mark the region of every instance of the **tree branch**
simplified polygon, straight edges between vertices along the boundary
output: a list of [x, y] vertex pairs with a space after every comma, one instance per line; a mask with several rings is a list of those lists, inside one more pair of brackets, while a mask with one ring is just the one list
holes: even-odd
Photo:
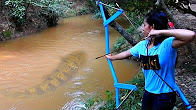
[[[112, 27], [122, 35], [132, 46], [136, 45], [137, 43], [133, 37], [131, 36], [133, 35], [128, 34], [124, 28], [115, 21], [112, 21], [109, 25]], [[106, 16], [106, 19], [109, 19], [110, 17], [110, 15], [106, 9], [104, 7], [104, 12]]]
[[196, 12], [192, 10], [189, 6], [187, 6], [188, 8], [183, 7], [185, 6], [181, 6], [178, 4], [172, 4], [170, 5], [175, 7], [175, 8], [180, 10], [184, 13], [190, 14], [196, 17]]

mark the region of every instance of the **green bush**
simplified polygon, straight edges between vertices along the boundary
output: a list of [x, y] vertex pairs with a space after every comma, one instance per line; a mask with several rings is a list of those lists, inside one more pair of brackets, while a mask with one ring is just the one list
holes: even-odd
[[116, 42], [113, 46], [112, 51], [116, 51], [120, 52], [124, 51], [128, 49], [128, 47], [126, 48], [123, 47], [127, 47], [125, 46], [129, 45], [125, 38], [123, 37], [119, 37]]
[[70, 9], [71, 6], [69, 2], [65, 0], [43, 0], [39, 1], [32, 1], [29, 3], [33, 4], [33, 5], [41, 8], [41, 11], [39, 11], [40, 16], [43, 16], [46, 20], [49, 26], [51, 26], [56, 25], [59, 19], [59, 17], [65, 17], [66, 15], [65, 16], [66, 11]]
[[19, 25], [23, 24], [25, 20], [26, 10], [25, 4], [24, 0], [7, 0], [6, 2], [5, 0], [5, 5], [8, 7], [9, 11], [9, 15], [14, 21], [17, 25]]
[[101, 12], [100, 11], [96, 11], [92, 16], [93, 19], [101, 19], [102, 17]]
[[87, 5], [89, 8], [91, 12], [96, 12], [94, 11], [98, 10], [96, 5], [95, 0], [87, 0]]
[[6, 30], [8, 31], [3, 31], [2, 34], [5, 39], [11, 37], [12, 33], [10, 30]]
[[104, 101], [99, 97], [101, 96], [95, 96], [91, 97], [87, 96], [87, 98], [84, 104], [86, 106], [84, 107], [90, 109], [91, 107], [97, 105], [95, 104], [99, 104]]
[[65, 12], [65, 16], [63, 17], [72, 17], [77, 15], [77, 11], [72, 9], [70, 9]]
[[10, 30], [4, 30], [1, 32], [2, 38], [1, 36], [0, 40], [4, 40], [10, 38], [12, 34], [12, 31]]
[[26, 20], [28, 8], [31, 5], [36, 7], [34, 11], [38, 13], [35, 14], [37, 14], [42, 18], [40, 19], [45, 18], [46, 21], [49, 26], [52, 25], [56, 25], [59, 19], [59, 17], [66, 17], [65, 12], [70, 9], [71, 5], [67, 0], [7, 0], [6, 2], [5, 0], [5, 5], [6, 5], [9, 11], [9, 15], [16, 24], [18, 26], [22, 25]]
[[87, 14], [90, 13], [88, 8], [83, 7], [83, 8], [80, 9], [78, 13], [81, 15]]
[[[120, 109], [125, 110], [140, 110], [141, 108], [141, 101], [143, 96], [144, 90], [143, 92], [144, 84], [144, 77], [143, 73], [138, 73], [140, 74], [135, 75], [135, 77], [129, 81], [125, 82], [128, 84], [136, 85], [138, 89], [132, 93], [131, 94], [126, 100], [120, 107]], [[115, 109], [116, 106], [115, 105], [116, 101], [115, 103], [115, 98], [111, 98], [111, 94], [114, 94], [108, 91], [106, 92], [109, 96], [107, 100], [106, 99], [106, 103], [102, 108], [101, 106], [100, 110], [111, 110]], [[125, 97], [128, 93], [130, 91], [126, 90], [121, 90], [120, 93], [120, 97]], [[121, 98], [121, 102], [123, 99], [124, 98]]]

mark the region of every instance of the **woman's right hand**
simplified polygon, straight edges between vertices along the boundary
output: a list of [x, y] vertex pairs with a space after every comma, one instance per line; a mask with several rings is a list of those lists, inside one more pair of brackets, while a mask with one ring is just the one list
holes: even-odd
[[159, 36], [160, 35], [160, 31], [158, 30], [153, 29], [149, 32], [148, 36], [154, 38], [152, 37]]

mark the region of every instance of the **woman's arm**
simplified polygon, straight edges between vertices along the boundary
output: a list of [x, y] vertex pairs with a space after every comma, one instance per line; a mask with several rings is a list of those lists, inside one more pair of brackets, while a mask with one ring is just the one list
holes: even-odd
[[195, 36], [196, 36], [195, 32], [189, 30], [183, 29], [178, 29], [162, 30], [153, 30], [153, 28], [149, 34], [149, 36], [165, 35], [168, 36], [174, 36], [175, 38], [172, 45], [173, 48], [177, 48], [181, 47], [194, 40]]
[[115, 60], [121, 60], [125, 58], [130, 57], [132, 56], [130, 52], [130, 50], [128, 50], [123, 52], [122, 52], [118, 54], [114, 55], [108, 54], [110, 55], [106, 55], [106, 58], [112, 60], [112, 61]]

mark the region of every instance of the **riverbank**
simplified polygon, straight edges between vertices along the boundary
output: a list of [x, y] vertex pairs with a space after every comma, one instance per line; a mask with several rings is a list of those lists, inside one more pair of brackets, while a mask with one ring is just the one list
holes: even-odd
[[83, 15], [91, 13], [91, 11], [88, 5], [85, 1], [73, 0], [68, 0], [66, 5], [67, 9], [65, 10], [63, 10], [63, 17], [61, 16], [58, 18], [53, 19], [54, 17], [52, 16], [52, 20], [54, 21], [51, 21], [51, 16], [46, 15], [42, 14], [46, 12], [44, 12], [40, 14], [40, 8], [30, 4], [26, 10], [27, 11], [25, 17], [26, 20], [21, 24], [19, 26], [8, 14], [8, 8], [5, 8], [5, 6], [0, 8], [3, 11], [0, 11], [0, 41], [4, 41], [17, 38], [26, 36], [30, 34], [38, 32], [48, 28], [52, 26], [54, 26], [58, 24], [57, 22], [61, 19], [67, 18], [69, 17]]

